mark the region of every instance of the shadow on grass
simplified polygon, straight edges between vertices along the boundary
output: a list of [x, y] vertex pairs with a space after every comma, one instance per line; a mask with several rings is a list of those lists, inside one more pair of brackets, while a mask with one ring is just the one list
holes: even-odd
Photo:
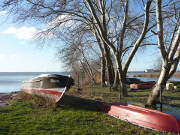
[[59, 101], [57, 105], [60, 107], [65, 108], [63, 109], [68, 108], [72, 108], [81, 110], [96, 111], [101, 112], [101, 109], [103, 102], [92, 100], [83, 98], [77, 97], [66, 95], [64, 95], [60, 101]]
[[175, 97], [167, 96], [163, 96], [164, 99], [173, 100], [180, 100], [180, 97]]

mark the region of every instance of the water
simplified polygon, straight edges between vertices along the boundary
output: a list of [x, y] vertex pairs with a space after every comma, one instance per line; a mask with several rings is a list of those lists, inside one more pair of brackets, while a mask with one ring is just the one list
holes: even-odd
[[22, 82], [25, 80], [31, 79], [40, 75], [41, 74], [46, 74], [50, 73], [54, 74], [69, 75], [68, 73], [62, 72], [0, 72], [0, 93], [8, 93], [18, 91], [20, 91], [22, 87]]
[[[158, 78], [154, 78], [140, 77], [134, 77], [141, 80], [140, 81], [148, 82], [149, 81], [158, 81]], [[169, 81], [180, 81], [180, 78], [170, 78]]]
[[[127, 73], [128, 77], [133, 77], [133, 75], [137, 75], [148, 74], [156, 74], [157, 72], [150, 73], [142, 72], [138, 72], [134, 71], [136, 72], [133, 71], [131, 72], [129, 72]], [[140, 81], [148, 82], [149, 81], [158, 81], [158, 78], [154, 78], [142, 77], [134, 77], [141, 80]], [[170, 78], [169, 81], [180, 81], [180, 78]]]
[[[167, 105], [162, 105], [162, 111], [165, 113], [169, 114], [173, 116], [180, 121], [180, 108], [178, 107], [174, 107]], [[157, 104], [156, 106], [158, 111], [159, 110], [160, 112], [160, 104]]]

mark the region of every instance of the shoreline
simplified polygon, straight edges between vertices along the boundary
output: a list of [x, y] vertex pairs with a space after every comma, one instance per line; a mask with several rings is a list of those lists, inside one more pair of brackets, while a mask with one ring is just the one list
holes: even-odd
[[3, 107], [11, 104], [8, 102], [11, 101], [17, 98], [18, 96], [19, 91], [15, 92], [7, 93], [0, 93], [0, 107]]

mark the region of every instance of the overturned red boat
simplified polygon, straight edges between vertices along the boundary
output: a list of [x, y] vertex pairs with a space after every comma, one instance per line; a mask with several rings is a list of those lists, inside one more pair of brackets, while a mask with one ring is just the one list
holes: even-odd
[[124, 104], [117, 102], [113, 103], [104, 103], [102, 107], [102, 111], [107, 113], [110, 115], [119, 119], [127, 121], [140, 126], [157, 130], [162, 131], [176, 133], [176, 134], [180, 134], [180, 124], [178, 120], [174, 117], [170, 115], [159, 111], [141, 107], [130, 105], [128, 104]]
[[74, 85], [74, 81], [70, 76], [66, 76], [55, 74], [43, 74], [39, 76], [30, 80], [27, 80], [23, 82], [22, 86], [22, 90], [27, 93], [30, 94], [38, 95], [44, 97], [53, 102], [58, 102], [66, 91], [73, 85]]
[[148, 89], [153, 87], [156, 83], [155, 81], [151, 81], [153, 82], [148, 82], [137, 84], [130, 84], [130, 89]]

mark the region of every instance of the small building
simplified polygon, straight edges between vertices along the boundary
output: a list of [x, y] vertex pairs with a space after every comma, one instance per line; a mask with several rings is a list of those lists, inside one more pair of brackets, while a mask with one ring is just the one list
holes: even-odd
[[146, 73], [150, 72], [151, 73], [156, 71], [153, 69], [145, 69], [144, 72], [148, 72]]

